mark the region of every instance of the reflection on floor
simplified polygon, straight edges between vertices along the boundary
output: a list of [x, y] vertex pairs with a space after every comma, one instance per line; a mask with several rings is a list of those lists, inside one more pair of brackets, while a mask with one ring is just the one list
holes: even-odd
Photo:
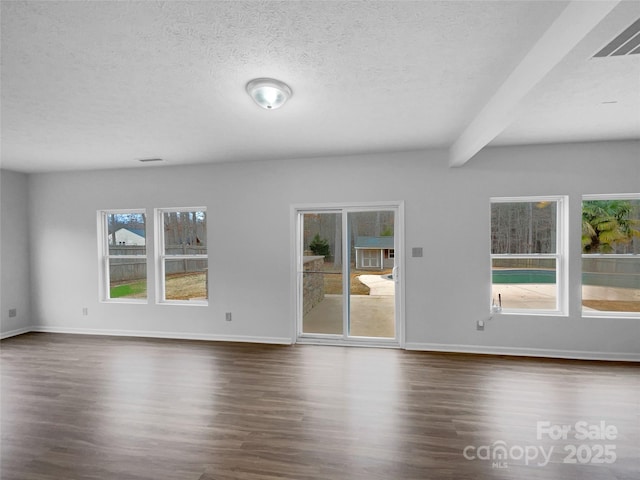
[[[630, 362], [578, 361], [404, 351], [399, 349], [282, 345], [43, 333], [31, 333], [2, 340], [0, 350], [2, 403], [0, 457], [2, 480], [100, 479], [105, 480], [265, 480], [269, 479], [328, 480], [638, 480], [640, 441], [638, 365]], [[551, 433], [569, 427], [566, 438]], [[592, 437], [580, 440], [575, 437], [580, 432]]]
[[[350, 317], [351, 323], [350, 335], [355, 336], [378, 337], [392, 338], [395, 336], [394, 303], [395, 297], [391, 295], [351, 295], [351, 313]], [[342, 319], [343, 299], [342, 295], [326, 295], [322, 301], [303, 317], [303, 333], [342, 334]]]

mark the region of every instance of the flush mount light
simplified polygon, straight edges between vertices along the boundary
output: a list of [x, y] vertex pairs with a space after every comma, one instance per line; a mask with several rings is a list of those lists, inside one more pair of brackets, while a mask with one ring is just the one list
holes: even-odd
[[276, 109], [282, 106], [291, 96], [292, 92], [289, 86], [278, 80], [267, 78], [259, 78], [251, 81], [247, 84], [246, 89], [249, 94], [260, 107], [267, 109]]

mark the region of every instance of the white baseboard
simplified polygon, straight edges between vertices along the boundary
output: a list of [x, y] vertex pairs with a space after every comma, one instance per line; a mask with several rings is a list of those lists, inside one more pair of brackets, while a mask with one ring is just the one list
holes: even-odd
[[276, 344], [290, 345], [292, 342], [290, 337], [260, 337], [236, 335], [204, 334], [176, 332], [140, 331], [127, 330], [93, 329], [85, 329], [61, 327], [35, 326], [29, 330], [34, 332], [57, 333], [92, 335], [117, 336], [131, 337], [158, 338], [189, 340], [215, 341], [249, 343]]
[[406, 350], [426, 351], [456, 353], [465, 353], [537, 357], [588, 360], [618, 361], [633, 362], [640, 362], [640, 353], [595, 352], [589, 351], [557, 350], [549, 349], [491, 346], [461, 345], [407, 342], [405, 346]]
[[[462, 353], [519, 356], [589, 360], [636, 362], [640, 362], [640, 353], [597, 352], [514, 347], [465, 345], [407, 342], [405, 346], [406, 350], [454, 353]], [[289, 337], [262, 337], [235, 335], [199, 334], [176, 332], [139, 331], [125, 330], [100, 330], [60, 327], [35, 326], [13, 330], [0, 334], [0, 339], [7, 338], [31, 332], [61, 333], [74, 334], [136, 337], [231, 342], [291, 345], [293, 340]]]
[[25, 327], [23, 328], [17, 329], [1, 333], [0, 334], [0, 339], [10, 338], [11, 337], [28, 333], [33, 330], [32, 329], [31, 327]]

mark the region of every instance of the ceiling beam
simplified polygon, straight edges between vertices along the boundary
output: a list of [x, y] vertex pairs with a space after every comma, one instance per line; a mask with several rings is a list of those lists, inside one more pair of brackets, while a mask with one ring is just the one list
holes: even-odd
[[526, 95], [618, 4], [621, 0], [597, 2], [574, 0], [565, 8], [500, 87], [452, 145], [449, 150], [449, 163], [451, 167], [462, 166], [504, 130], [514, 120], [517, 109]]

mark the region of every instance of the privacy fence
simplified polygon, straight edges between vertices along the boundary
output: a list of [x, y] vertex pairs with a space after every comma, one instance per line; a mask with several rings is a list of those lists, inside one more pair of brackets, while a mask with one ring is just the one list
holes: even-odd
[[[109, 248], [110, 254], [110, 277], [111, 283], [122, 283], [131, 282], [147, 278], [147, 262], [145, 258], [117, 258], [118, 255], [144, 255], [146, 250], [144, 246], [114, 246]], [[206, 259], [167, 259], [165, 263], [165, 273], [168, 275], [201, 272], [205, 272], [207, 268], [208, 263]], [[181, 245], [173, 245], [166, 248], [166, 255], [200, 255], [207, 254], [207, 246]]]

